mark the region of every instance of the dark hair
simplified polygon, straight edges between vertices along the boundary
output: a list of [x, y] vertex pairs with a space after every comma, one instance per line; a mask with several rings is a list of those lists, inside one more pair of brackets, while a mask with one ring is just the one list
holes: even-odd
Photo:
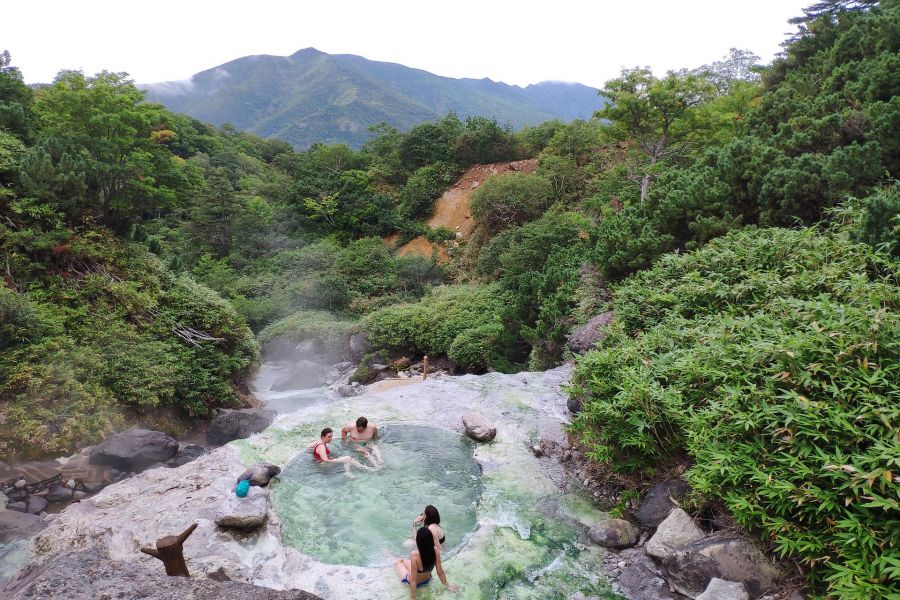
[[416, 545], [421, 559], [423, 572], [429, 572], [434, 568], [436, 561], [435, 544], [433, 535], [427, 527], [421, 527], [416, 534]]
[[440, 524], [440, 515], [437, 509], [432, 505], [427, 505], [424, 511], [425, 519], [423, 525], [426, 527], [432, 524]]
[[359, 417], [356, 421], [356, 426], [359, 428], [366, 428], [368, 424], [367, 418], [363, 417]]
[[324, 437], [330, 433], [333, 433], [333, 430], [331, 428], [325, 427], [321, 432], [320, 437]]

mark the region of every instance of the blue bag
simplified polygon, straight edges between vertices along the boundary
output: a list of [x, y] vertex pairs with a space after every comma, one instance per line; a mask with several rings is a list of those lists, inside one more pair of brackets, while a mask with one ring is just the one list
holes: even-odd
[[238, 497], [246, 497], [250, 488], [250, 484], [249, 480], [243, 480], [238, 483], [235, 492]]

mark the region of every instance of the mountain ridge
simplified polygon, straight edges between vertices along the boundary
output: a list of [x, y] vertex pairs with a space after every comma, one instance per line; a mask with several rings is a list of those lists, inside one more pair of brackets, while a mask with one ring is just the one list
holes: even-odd
[[374, 61], [353, 54], [328, 54], [311, 47], [301, 49], [289, 56], [253, 55], [238, 58], [195, 74], [187, 81], [141, 84], [149, 101], [158, 102], [170, 109], [219, 126], [227, 123], [262, 136], [284, 139], [302, 150], [315, 143], [342, 143], [359, 148], [371, 137], [369, 126], [384, 122], [403, 131], [425, 121], [436, 120], [453, 111], [462, 118], [473, 116], [493, 118], [516, 129], [556, 118], [566, 121], [589, 117], [605, 103], [595, 89], [576, 83], [548, 81], [522, 87], [488, 79], [450, 78], [395, 63]]

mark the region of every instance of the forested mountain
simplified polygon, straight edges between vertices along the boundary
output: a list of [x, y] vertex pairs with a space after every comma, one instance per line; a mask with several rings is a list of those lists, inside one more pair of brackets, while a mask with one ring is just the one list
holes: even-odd
[[402, 130], [453, 112], [463, 118], [476, 115], [495, 119], [516, 129], [554, 119], [589, 118], [603, 103], [594, 89], [575, 83], [544, 82], [523, 88], [485, 79], [453, 79], [397, 64], [373, 61], [355, 55], [329, 55], [310, 47], [286, 57], [264, 55], [244, 57], [196, 74], [187, 82], [171, 82], [146, 85], [149, 100], [162, 103], [168, 108], [216, 125], [228, 124], [264, 137], [283, 139], [302, 149], [314, 143], [343, 143], [357, 148], [372, 137], [368, 127], [381, 122]]

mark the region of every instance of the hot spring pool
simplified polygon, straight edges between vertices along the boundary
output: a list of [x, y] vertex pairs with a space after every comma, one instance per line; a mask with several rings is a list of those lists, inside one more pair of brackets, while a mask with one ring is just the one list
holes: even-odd
[[[315, 463], [309, 450], [302, 451], [287, 464], [272, 492], [274, 508], [283, 524], [283, 542], [326, 563], [363, 566], [385, 565], [388, 561], [385, 552], [408, 557], [411, 546], [403, 543], [412, 536], [411, 522], [429, 503], [438, 508], [446, 535], [445, 550], [450, 555], [476, 526], [476, 508], [481, 492], [479, 468], [473, 459], [473, 444], [456, 433], [428, 426], [406, 425], [387, 425], [379, 428], [380, 439], [378, 443], [386, 467], [372, 473], [353, 469], [354, 479], [347, 478], [341, 465], [322, 465]], [[359, 457], [350, 447], [342, 445], [337, 431], [335, 441], [330, 444], [333, 457], [349, 454]]]

